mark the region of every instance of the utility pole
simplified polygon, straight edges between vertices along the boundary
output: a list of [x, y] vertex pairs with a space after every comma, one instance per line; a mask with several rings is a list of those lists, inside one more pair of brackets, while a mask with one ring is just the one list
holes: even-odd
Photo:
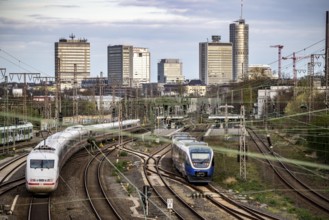
[[77, 64], [74, 64], [74, 74], [73, 91], [73, 113], [74, 123], [78, 123], [78, 105], [77, 88]]
[[314, 66], [314, 57], [315, 56], [311, 55], [311, 61], [312, 62], [308, 63], [308, 67], [309, 83], [309, 103], [308, 107], [309, 113], [309, 123], [311, 120], [311, 112], [313, 109], [313, 82]]
[[240, 171], [240, 177], [244, 180], [246, 180], [246, 174], [247, 176], [246, 169], [246, 143], [245, 139], [246, 137], [245, 122], [245, 109], [243, 105], [241, 107], [240, 117], [241, 115], [240, 121], [240, 125], [241, 133], [240, 138], [239, 153]]
[[265, 125], [265, 129], [267, 133], [268, 128], [267, 124], [268, 110], [268, 105], [267, 107], [268, 103], [267, 103], [268, 101], [267, 88], [265, 88], [265, 98], [264, 113], [265, 115], [263, 117]]
[[[9, 114], [8, 113], [8, 76], [6, 76], [6, 68], [0, 68], [0, 70], [1, 74], [4, 79], [5, 85], [4, 83], [5, 100], [5, 114]], [[8, 116], [6, 115], [5, 116], [4, 121], [4, 125], [7, 126], [9, 126], [8, 120]], [[8, 142], [7, 138], [9, 137], [8, 133], [9, 131], [7, 128], [7, 133], [5, 134], [6, 140], [7, 144]], [[5, 147], [3, 147], [3, 155], [5, 152]], [[9, 147], [8, 150], [9, 152]]]
[[311, 54], [311, 60], [309, 64], [308, 62], [308, 66], [309, 84], [309, 104], [308, 108], [309, 112], [309, 123], [311, 120], [311, 116], [314, 106], [313, 107], [314, 103], [313, 91], [314, 89], [314, 67], [315, 65], [319, 65], [320, 67], [321, 63], [319, 62], [314, 62], [314, 58], [316, 57], [317, 58], [321, 56], [323, 56], [323, 54]]
[[136, 86], [136, 100], [135, 104], [136, 102], [135, 108], [136, 106], [135, 115], [135, 119], [139, 118], [139, 109], [138, 100], [139, 102], [138, 97], [138, 89]]
[[328, 108], [328, 98], [329, 94], [328, 89], [329, 71], [329, 11], [326, 11], [326, 25], [325, 40], [326, 44], [325, 42], [325, 88], [325, 103], [327, 110]]
[[294, 88], [294, 97], [296, 97], [297, 80], [297, 75], [296, 62], [299, 60], [310, 57], [311, 56], [297, 57], [296, 58], [295, 52], [293, 52], [293, 56], [291, 57], [282, 57], [283, 60], [292, 59], [293, 61], [293, 72]]
[[14, 76], [18, 76], [17, 77], [19, 81], [22, 77], [23, 76], [24, 83], [23, 94], [23, 117], [26, 121], [27, 117], [27, 100], [26, 102], [27, 94], [26, 92], [27, 88], [26, 76], [28, 76], [31, 81], [34, 76], [40, 76], [40, 73], [9, 73], [10, 79], [12, 80]]
[[42, 77], [38, 76], [40, 77], [35, 77], [33, 78], [38, 79], [38, 80], [43, 81], [44, 87], [44, 117], [46, 119], [50, 119], [51, 117], [51, 109], [49, 101], [48, 93], [48, 89], [47, 82], [48, 84], [48, 79], [56, 79], [53, 77]]
[[282, 45], [274, 45], [269, 47], [273, 47], [278, 48], [278, 76], [279, 80], [280, 80], [282, 76], [281, 75], [281, 51], [284, 46]]
[[233, 109], [234, 107], [233, 105], [229, 105], [225, 104], [224, 106], [219, 106], [219, 110], [220, 109], [224, 108], [225, 110], [225, 126], [224, 124], [225, 128], [225, 136], [228, 132], [228, 108], [229, 108]]
[[57, 120], [56, 127], [56, 132], [57, 130], [57, 129], [61, 119], [62, 119], [61, 104], [61, 73], [60, 62], [60, 58], [57, 58], [57, 67], [58, 71], [56, 76], [55, 77], [56, 83], [56, 87], [55, 104], [55, 119]]
[[111, 80], [112, 96], [112, 105], [111, 103], [112, 109], [112, 121], [114, 120], [115, 116], [115, 93], [116, 91], [114, 79]]
[[100, 105], [99, 110], [99, 112], [101, 121], [103, 121], [104, 108], [103, 107], [103, 93], [104, 81], [105, 79], [103, 77], [103, 72], [100, 72], [100, 78], [98, 78], [99, 94], [99, 102], [100, 100], [99, 107]]

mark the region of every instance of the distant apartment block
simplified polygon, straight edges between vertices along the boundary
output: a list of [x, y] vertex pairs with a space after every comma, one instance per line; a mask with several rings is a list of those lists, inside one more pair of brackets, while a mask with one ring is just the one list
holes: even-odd
[[233, 81], [238, 82], [242, 81], [248, 77], [249, 54], [249, 25], [245, 24], [245, 20], [244, 19], [240, 19], [234, 23], [230, 24], [230, 42], [232, 43], [233, 47]]
[[199, 43], [199, 79], [207, 85], [220, 84], [229, 83], [232, 79], [232, 43], [226, 43], [220, 42], [220, 36], [216, 35], [212, 37], [212, 42], [203, 42]]
[[251, 79], [268, 78], [273, 78], [272, 70], [271, 69], [270, 65], [261, 64], [257, 64], [255, 65], [249, 65], [248, 72], [248, 78]]
[[140, 88], [143, 83], [150, 83], [150, 53], [148, 49], [139, 47], [134, 47], [130, 45], [115, 45], [113, 46], [108, 46], [108, 75], [109, 85], [113, 84], [118, 86], [129, 87], [136, 87]]
[[184, 77], [182, 71], [182, 64], [179, 59], [161, 59], [158, 63], [158, 83], [177, 83], [182, 82], [184, 81]]
[[201, 96], [205, 96], [207, 91], [206, 85], [200, 80], [190, 80], [185, 86], [184, 96], [192, 96], [196, 97]]
[[55, 42], [55, 77], [60, 77], [62, 84], [73, 85], [75, 80], [76, 80], [77, 85], [80, 85], [82, 80], [90, 76], [90, 43], [85, 39], [73, 39], [76, 37], [73, 35], [70, 36], [71, 39], [65, 39], [63, 38], [58, 41], [60, 42]]

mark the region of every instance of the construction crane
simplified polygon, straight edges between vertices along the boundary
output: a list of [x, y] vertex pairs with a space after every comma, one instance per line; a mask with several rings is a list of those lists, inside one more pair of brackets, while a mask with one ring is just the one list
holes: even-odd
[[278, 78], [281, 79], [281, 51], [284, 46], [282, 45], [273, 45], [269, 47], [273, 47], [278, 48]]

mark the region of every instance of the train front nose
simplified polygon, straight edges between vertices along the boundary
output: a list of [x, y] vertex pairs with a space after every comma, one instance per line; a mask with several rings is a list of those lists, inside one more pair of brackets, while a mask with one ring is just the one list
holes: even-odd
[[58, 182], [58, 178], [56, 177], [56, 173], [54, 169], [30, 169], [28, 173], [28, 175], [26, 175], [26, 186], [27, 190], [33, 193], [39, 193], [37, 194], [48, 193], [52, 192], [57, 189]]
[[26, 182], [26, 186], [27, 190], [33, 193], [41, 194], [53, 192], [56, 189], [58, 184], [57, 180], [51, 179], [47, 179], [37, 178], [35, 179], [27, 179]]

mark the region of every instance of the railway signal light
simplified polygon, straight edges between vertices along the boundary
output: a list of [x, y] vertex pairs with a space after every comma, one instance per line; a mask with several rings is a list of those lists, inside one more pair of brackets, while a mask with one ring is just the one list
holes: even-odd
[[144, 196], [145, 194], [147, 198], [151, 196], [152, 192], [152, 190], [149, 185], [144, 185], [143, 188]]
[[59, 112], [59, 122], [63, 122], [63, 116], [62, 112]]
[[143, 193], [141, 193], [141, 195], [142, 201], [145, 207], [146, 213], [147, 216], [148, 214], [148, 197], [150, 197], [152, 192], [150, 186], [148, 185], [144, 185], [143, 188]]

